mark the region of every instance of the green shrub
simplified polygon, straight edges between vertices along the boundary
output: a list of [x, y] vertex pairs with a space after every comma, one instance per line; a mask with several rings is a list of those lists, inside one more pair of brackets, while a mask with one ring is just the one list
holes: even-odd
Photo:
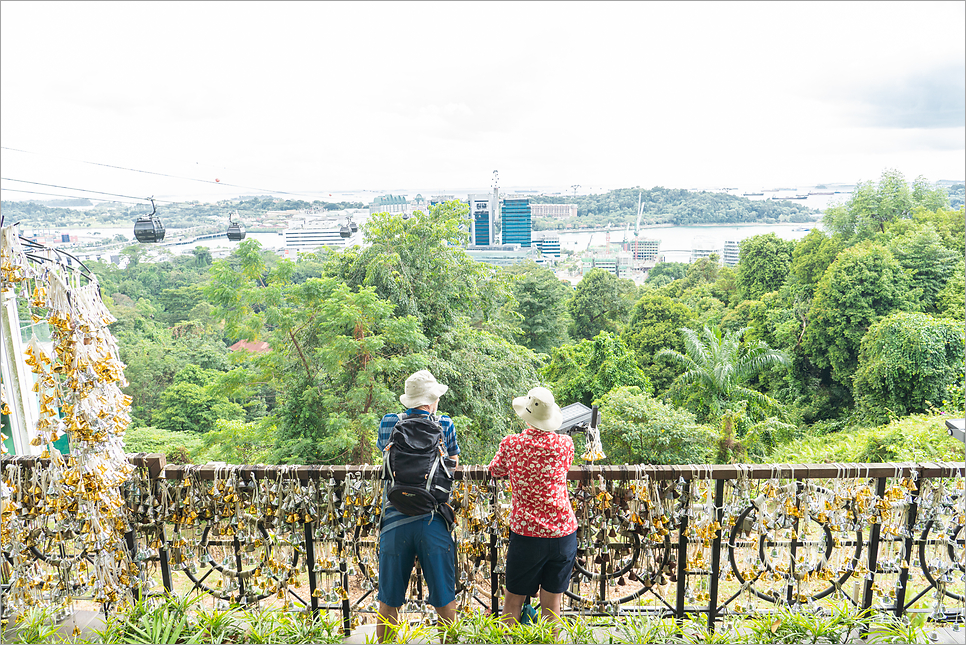
[[962, 460], [963, 444], [949, 436], [945, 423], [948, 416], [941, 414], [914, 414], [874, 428], [853, 428], [822, 436], [813, 436], [783, 445], [770, 454], [765, 461], [769, 463], [812, 463], [855, 462], [870, 463], [904, 461], [953, 461]]
[[124, 438], [125, 450], [129, 453], [143, 452], [164, 454], [170, 463], [177, 464], [192, 463], [190, 455], [200, 452], [203, 447], [202, 437], [194, 433], [167, 430], [150, 426], [143, 426], [135, 428], [129, 428], [125, 433]]

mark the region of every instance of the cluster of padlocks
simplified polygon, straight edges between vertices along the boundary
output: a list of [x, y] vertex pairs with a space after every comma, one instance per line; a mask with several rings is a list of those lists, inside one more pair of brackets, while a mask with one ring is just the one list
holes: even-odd
[[[120, 391], [126, 384], [114, 337], [107, 326], [115, 320], [101, 301], [97, 281], [89, 274], [82, 278], [77, 268], [58, 261], [32, 261], [17, 238], [15, 226], [3, 228], [0, 258], [0, 291], [15, 294], [34, 324], [45, 321], [51, 337], [48, 351], [34, 334], [27, 343], [23, 359], [37, 379], [33, 388], [40, 405], [30, 444], [42, 450], [43, 467], [3, 469], [3, 551], [12, 568], [3, 600], [16, 606], [42, 605], [56, 609], [76, 597], [87, 597], [101, 603], [117, 603], [131, 598], [137, 571], [124, 541], [130, 522], [119, 488], [133, 472], [124, 452], [122, 436], [130, 421], [130, 399]], [[61, 456], [53, 444], [65, 434], [70, 434], [70, 457]], [[10, 402], [1, 402], [8, 413]]]

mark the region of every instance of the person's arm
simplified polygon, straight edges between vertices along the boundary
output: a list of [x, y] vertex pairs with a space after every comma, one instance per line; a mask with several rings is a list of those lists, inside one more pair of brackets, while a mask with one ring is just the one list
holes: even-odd
[[383, 451], [388, 443], [389, 437], [398, 417], [393, 414], [386, 414], [381, 420], [377, 432], [377, 449], [381, 452]]
[[456, 436], [455, 424], [449, 416], [440, 417], [440, 422], [444, 429], [444, 437], [449, 458], [454, 460], [454, 463], [458, 466], [459, 455], [461, 451]]
[[504, 443], [502, 440], [496, 453], [488, 466], [489, 474], [493, 477], [499, 478], [507, 476], [507, 469], [504, 462], [505, 458], [504, 451]]

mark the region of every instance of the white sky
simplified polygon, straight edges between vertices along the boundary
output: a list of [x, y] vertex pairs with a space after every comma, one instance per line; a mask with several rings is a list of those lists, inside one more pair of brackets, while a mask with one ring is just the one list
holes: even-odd
[[[499, 169], [501, 187], [595, 190], [631, 186], [770, 188], [877, 179], [886, 167], [933, 180], [966, 178], [966, 2], [614, 2], [427, 2], [270, 2], [2, 2], [0, 6], [0, 138], [5, 149], [0, 152], [2, 177], [129, 195], [210, 200], [265, 190], [294, 192], [303, 197], [361, 191], [453, 192], [489, 188], [493, 169]], [[14, 188], [71, 195], [84, 193], [3, 181], [3, 199], [45, 198], [10, 191]], [[86, 164], [78, 160], [200, 179], [187, 181]]]

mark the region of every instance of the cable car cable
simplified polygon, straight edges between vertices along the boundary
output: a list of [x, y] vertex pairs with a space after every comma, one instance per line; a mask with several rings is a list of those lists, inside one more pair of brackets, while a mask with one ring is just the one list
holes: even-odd
[[[44, 192], [24, 190], [25, 189], [6, 188], [0, 187], [0, 191], [14, 192], [32, 194], [56, 197], [67, 199], [93, 199], [89, 196], [66, 195]], [[92, 198], [99, 200], [97, 201], [128, 205], [132, 205], [132, 202], [123, 202], [115, 200], [109, 200], [96, 198]], [[144, 200], [140, 198], [134, 198], [142, 201]]]
[[[5, 177], [0, 177], [0, 179], [13, 182], [44, 186], [70, 190], [77, 190], [83, 192], [87, 192], [118, 197], [133, 199], [144, 201], [149, 201], [147, 198], [137, 197], [87, 189], [50, 184], [9, 178]], [[174, 201], [157, 199], [153, 201], [168, 203], [179, 203]]]
[[147, 174], [216, 185], [262, 191], [271, 194], [280, 194], [305, 197], [315, 198], [305, 194], [295, 193], [284, 191], [275, 191], [258, 187], [254, 187], [232, 184], [224, 182], [200, 179], [126, 167], [64, 157], [60, 157], [46, 153], [39, 153], [10, 147], [0, 146], [1, 149], [43, 156], [50, 156], [86, 164]]

